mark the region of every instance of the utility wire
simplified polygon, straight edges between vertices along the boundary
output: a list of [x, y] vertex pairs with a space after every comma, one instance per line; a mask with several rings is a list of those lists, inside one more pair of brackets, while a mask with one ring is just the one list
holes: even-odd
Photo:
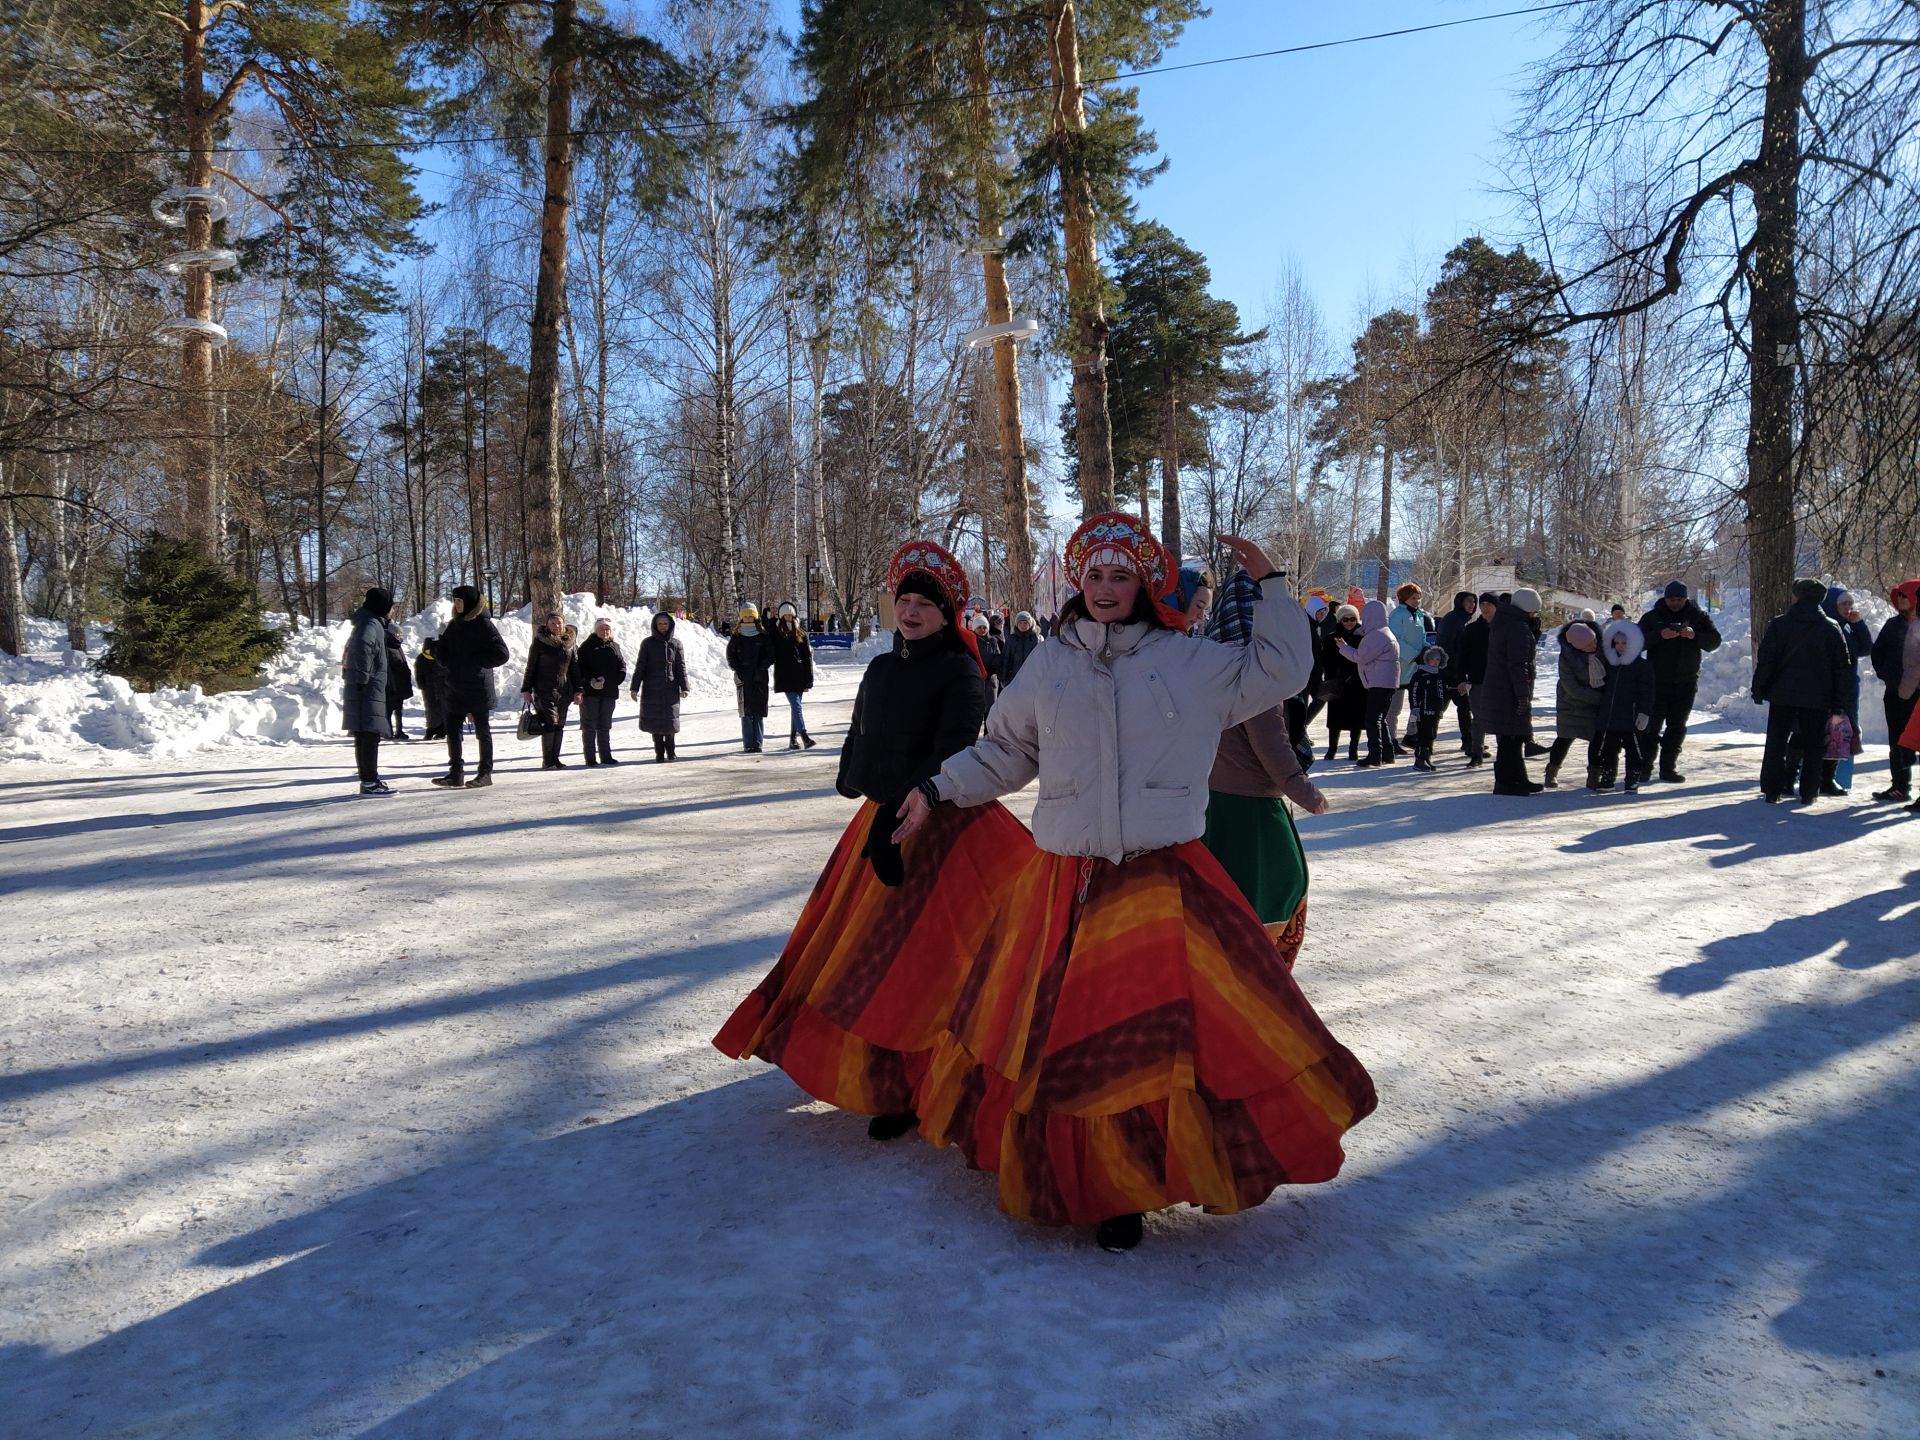
[[[1541, 4], [1334, 39], [1116, 73], [1106, 77], [1082, 78], [1084, 89], [1181, 72], [1310, 53], [1454, 29], [1506, 19], [1540, 15], [1593, 4], [1599, 0], [1554, 0]], [[494, 132], [470, 135], [448, 135], [393, 141], [356, 140], [213, 146], [209, 153], [221, 156], [391, 148], [402, 153], [428, 149], [525, 143], [545, 139], [545, 132]], [[704, 133], [723, 129], [745, 129], [855, 113], [823, 110], [801, 104], [725, 119], [576, 129], [568, 132], [572, 140], [640, 134]], [[1051, 82], [927, 97], [876, 108], [891, 113], [974, 101], [1018, 98], [1052, 90]], [[85, 147], [16, 149], [9, 153], [26, 156], [170, 156], [190, 153], [184, 145], [111, 149]], [[413, 107], [391, 107], [421, 114]]]

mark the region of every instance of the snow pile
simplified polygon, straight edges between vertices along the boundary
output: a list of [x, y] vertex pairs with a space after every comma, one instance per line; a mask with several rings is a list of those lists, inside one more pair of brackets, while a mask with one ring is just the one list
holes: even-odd
[[[139, 694], [123, 679], [94, 673], [92, 655], [76, 654], [68, 647], [63, 625], [33, 620], [27, 629], [28, 653], [18, 658], [0, 655], [0, 760], [101, 764], [182, 756], [233, 743], [296, 743], [339, 739], [341, 696], [340, 658], [351, 627], [346, 620], [295, 631], [256, 689], [207, 696], [199, 687]], [[734, 695], [723, 642], [704, 627], [683, 623], [675, 630], [685, 649], [694, 703], [730, 704]], [[584, 636], [599, 617], [608, 618], [630, 667], [652, 622], [650, 609], [599, 608], [590, 593], [567, 596], [564, 613]], [[534, 632], [525, 609], [496, 621], [513, 657], [497, 674], [500, 709], [517, 710], [517, 690]], [[410, 663], [426, 640], [437, 635], [451, 618], [450, 602], [441, 601], [398, 625]], [[285, 629], [285, 616], [269, 616], [269, 622]], [[105, 636], [89, 634], [97, 651]]]
[[[1712, 613], [1724, 641], [1718, 650], [1703, 655], [1696, 709], [1717, 713], [1739, 730], [1765, 731], [1767, 707], [1753, 700], [1750, 690], [1754, 656], [1749, 592], [1744, 588], [1727, 590], [1725, 604]], [[1861, 675], [1860, 718], [1863, 744], [1887, 744], [1881, 682], [1873, 674], [1869, 662], [1863, 658], [1857, 666]], [[1864, 589], [1851, 590], [1862, 618], [1875, 637], [1893, 612], [1887, 596]]]

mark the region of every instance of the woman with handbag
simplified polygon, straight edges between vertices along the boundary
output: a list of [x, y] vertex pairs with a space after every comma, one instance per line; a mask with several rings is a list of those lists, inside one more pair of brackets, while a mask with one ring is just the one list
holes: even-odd
[[568, 709], [582, 698], [583, 688], [575, 644], [576, 632], [557, 611], [547, 617], [544, 628], [534, 634], [520, 692], [524, 711], [532, 720], [522, 722], [542, 739], [543, 771], [567, 768], [559, 756], [566, 729]]
[[1113, 512], [1089, 518], [1066, 546], [1067, 571], [1078, 592], [1062, 610], [1056, 641], [1040, 648], [996, 706], [987, 736], [908, 794], [894, 839], [901, 842], [1038, 779], [1033, 855], [1013, 882], [983, 893], [998, 914], [915, 1092], [918, 1130], [934, 1144], [957, 1144], [972, 1166], [998, 1173], [1001, 1208], [1038, 1223], [1092, 1225], [1101, 1248], [1126, 1251], [1141, 1240], [1144, 1212], [1188, 1202], [1224, 1214], [1259, 1205], [1277, 1186], [1330, 1180], [1343, 1165], [1341, 1135], [1375, 1108], [1374, 1085], [1358, 1061], [1328, 1032], [1294, 982], [1261, 921], [1203, 844], [1208, 777], [1222, 732], [1296, 695], [1313, 665], [1307, 619], [1258, 545], [1234, 536], [1220, 539], [1262, 590], [1245, 648], [1180, 638], [1162, 605], [1172, 566], [1138, 517]]
[[908, 793], [977, 736], [985, 704], [984, 670], [970, 633], [958, 624], [970, 589], [964, 569], [944, 548], [928, 540], [902, 545], [889, 565], [897, 631], [892, 649], [871, 661], [859, 688], [836, 782], [841, 795], [861, 802], [823, 870], [774, 969], [738, 1006], [713, 1043], [734, 1059], [752, 1055], [781, 1067], [807, 1093], [842, 1109], [873, 1116], [868, 1134], [880, 1141], [911, 1131], [926, 1066], [994, 916], [988, 899], [1013, 880], [1034, 851], [1028, 831], [1000, 805], [950, 808], [904, 846], [893, 839], [896, 813]]

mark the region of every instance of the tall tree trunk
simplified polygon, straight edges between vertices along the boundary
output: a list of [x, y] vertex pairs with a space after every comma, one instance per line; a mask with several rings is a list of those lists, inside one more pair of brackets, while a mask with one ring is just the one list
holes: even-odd
[[739, 508], [735, 500], [733, 426], [735, 399], [735, 384], [730, 292], [722, 255], [716, 254], [714, 299], [712, 309], [716, 361], [714, 379], [714, 421], [715, 489], [722, 543], [725, 588], [729, 603], [739, 606], [747, 602], [741, 561], [744, 548]]
[[1754, 210], [1749, 309], [1750, 410], [1747, 449], [1746, 501], [1753, 628], [1756, 639], [1766, 620], [1789, 605], [1797, 558], [1793, 405], [1800, 326], [1796, 265], [1801, 139], [1801, 102], [1808, 71], [1805, 0], [1768, 0], [1763, 21], [1768, 61], [1757, 179], [1750, 186]]
[[[1028, 482], [1016, 341], [1005, 337], [994, 342], [992, 354], [1000, 454], [1007, 597], [1014, 610], [1032, 610], [1034, 565], [1030, 487]], [[987, 323], [1004, 324], [1012, 319], [1010, 292], [1000, 247], [1004, 208], [993, 158], [993, 129], [985, 26], [974, 30], [969, 47], [970, 120], [975, 146], [975, 203], [982, 254]]]
[[1159, 462], [1162, 482], [1162, 541], [1172, 564], [1178, 566], [1182, 553], [1182, 518], [1179, 483], [1180, 465], [1178, 450], [1178, 429], [1179, 407], [1172, 367], [1163, 366], [1161, 379], [1165, 397]]
[[528, 422], [526, 475], [527, 581], [536, 625], [542, 615], [559, 610], [564, 591], [559, 449], [560, 331], [565, 298], [568, 234], [574, 163], [571, 110], [575, 70], [575, 0], [552, 0], [548, 49], [547, 101], [544, 139], [544, 193], [528, 369]]
[[18, 656], [24, 648], [24, 623], [25, 609], [15, 516], [12, 496], [13, 468], [0, 459], [0, 650]]
[[837, 619], [850, 613], [845, 597], [841, 595], [828, 546], [825, 503], [824, 391], [829, 355], [829, 337], [823, 324], [812, 338], [809, 351], [810, 409], [810, 460], [809, 499], [815, 561], [822, 588]]
[[[217, 555], [215, 520], [218, 508], [213, 451], [213, 344], [207, 335], [189, 332], [181, 335], [181, 406], [182, 443], [177, 459], [173, 530], [210, 556]], [[186, 185], [207, 188], [214, 179], [213, 153], [215, 116], [205, 89], [205, 47], [212, 18], [207, 0], [186, 0], [182, 36], [182, 115], [186, 152]], [[193, 265], [182, 273], [184, 316], [197, 321], [212, 321], [212, 271]], [[197, 198], [184, 205], [184, 246], [190, 250], [206, 249], [212, 245], [213, 224], [207, 201]]]
[[1086, 125], [1078, 46], [1075, 0], [1045, 0], [1044, 12], [1052, 83], [1051, 138], [1059, 156], [1061, 196], [1080, 491], [1084, 516], [1111, 510], [1116, 506], [1116, 483], [1107, 395], [1106, 341], [1109, 328], [1102, 300], [1103, 279], [1097, 254], [1095, 208], [1084, 155]]
[[1383, 444], [1381, 516], [1379, 540], [1379, 571], [1376, 584], [1376, 598], [1385, 600], [1388, 593], [1388, 572], [1391, 552], [1392, 490], [1394, 453], [1391, 443]]

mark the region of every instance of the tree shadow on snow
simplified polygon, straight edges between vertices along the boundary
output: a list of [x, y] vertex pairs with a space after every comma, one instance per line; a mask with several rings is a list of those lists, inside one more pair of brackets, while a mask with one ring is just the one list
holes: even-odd
[[1866, 970], [1893, 960], [1912, 959], [1920, 954], [1920, 931], [1915, 912], [1920, 909], [1920, 870], [1915, 870], [1894, 887], [1853, 898], [1822, 911], [1777, 920], [1756, 932], [1712, 940], [1701, 946], [1701, 959], [1669, 969], [1661, 975], [1658, 988], [1670, 994], [1691, 995], [1718, 989], [1735, 976], [1794, 965], [1836, 949], [1832, 962], [1848, 970]]
[[1563, 854], [1592, 854], [1636, 846], [1687, 843], [1696, 849], [1711, 852], [1708, 865], [1719, 868], [1758, 859], [1804, 854], [1846, 843], [1882, 826], [1903, 821], [1900, 812], [1824, 800], [1807, 811], [1786, 804], [1768, 805], [1755, 796], [1709, 807], [1643, 815], [1587, 834], [1559, 847]]

